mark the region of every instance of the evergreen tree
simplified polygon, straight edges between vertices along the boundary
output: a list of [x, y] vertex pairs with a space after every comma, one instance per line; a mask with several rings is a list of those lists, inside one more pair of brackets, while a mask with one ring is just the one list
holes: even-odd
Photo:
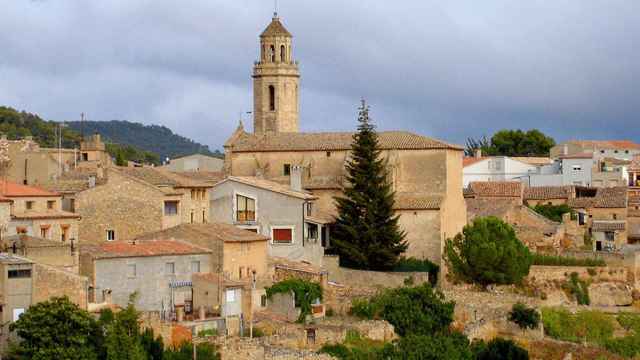
[[359, 123], [358, 130], [353, 137], [351, 156], [346, 165], [348, 185], [344, 189], [344, 196], [335, 198], [338, 211], [338, 217], [332, 233], [332, 244], [336, 253], [340, 256], [341, 265], [350, 267], [375, 270], [386, 270], [392, 268], [396, 263], [400, 254], [406, 250], [405, 233], [400, 230], [398, 224], [398, 216], [393, 212], [394, 196], [385, 166], [386, 162], [381, 156], [375, 127], [369, 120], [369, 109], [363, 99], [358, 118]]

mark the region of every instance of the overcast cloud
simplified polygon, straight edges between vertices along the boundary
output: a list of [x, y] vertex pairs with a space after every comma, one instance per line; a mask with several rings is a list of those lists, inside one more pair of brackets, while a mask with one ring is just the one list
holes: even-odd
[[[640, 97], [637, 90], [640, 83], [640, 1], [594, 0], [519, 1], [507, 0], [432, 1], [428, 0], [304, 1], [280, 0], [279, 13], [287, 29], [294, 34], [294, 55], [301, 65], [301, 129], [305, 131], [353, 130], [359, 98], [365, 97], [372, 106], [373, 118], [380, 129], [404, 129], [458, 143], [503, 128], [538, 128], [562, 141], [569, 138], [628, 138], [640, 142]], [[167, 126], [176, 132], [218, 149], [237, 125], [239, 112], [252, 110], [251, 69], [258, 52], [258, 35], [269, 23], [273, 9], [272, 0], [183, 1], [155, 0], [4, 0], [0, 14], [0, 103], [39, 114], [46, 119], [76, 120], [83, 111], [93, 120], [120, 119]]]

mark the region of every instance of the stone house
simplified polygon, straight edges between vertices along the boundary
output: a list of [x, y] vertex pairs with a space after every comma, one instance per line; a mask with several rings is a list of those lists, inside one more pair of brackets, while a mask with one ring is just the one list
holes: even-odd
[[246, 318], [246, 320], [250, 320], [253, 314], [252, 310], [254, 306], [260, 306], [260, 302], [254, 303], [252, 295], [251, 281], [247, 279], [241, 280], [232, 280], [215, 273], [201, 273], [193, 275], [193, 301], [194, 309], [204, 308], [205, 314], [214, 314], [225, 318], [233, 316]]
[[0, 251], [25, 257], [37, 263], [47, 265], [77, 273], [78, 271], [78, 257], [77, 244], [65, 243], [27, 235], [25, 234], [19, 234], [11, 236], [6, 236], [0, 239]]
[[1, 236], [10, 236], [21, 234], [40, 237], [62, 243], [79, 242], [78, 232], [79, 215], [62, 210], [62, 195], [32, 186], [23, 185], [7, 181], [0, 181], [0, 222], [3, 227]]
[[133, 238], [146, 232], [161, 230], [184, 223], [205, 223], [209, 221], [209, 199], [208, 190], [212, 185], [183, 177], [165, 170], [150, 168], [124, 168], [108, 167], [101, 178], [92, 172], [76, 171], [73, 175], [68, 174], [65, 179], [48, 185], [52, 188], [64, 193], [64, 204], [81, 217], [80, 226], [80, 235], [84, 243], [96, 243]]
[[206, 224], [184, 224], [171, 228], [138, 236], [138, 240], [158, 239], [175, 239], [184, 241], [212, 250], [210, 263], [213, 273], [223, 273], [226, 278], [233, 280], [251, 279], [254, 273], [257, 279], [267, 277], [267, 262], [268, 254], [267, 245], [269, 238], [251, 231], [241, 229], [233, 225], [221, 223], [210, 223]]
[[33, 302], [33, 298], [35, 290], [35, 286], [32, 275], [34, 270], [32, 261], [16, 255], [0, 253], [0, 318], [2, 322], [0, 337], [0, 349], [5, 350], [7, 341], [10, 337], [9, 325], [19, 319], [20, 315], [26, 311]]
[[[316, 213], [314, 208], [316, 197], [305, 191], [293, 181], [291, 186], [255, 177], [242, 177], [230, 176], [213, 187], [210, 191], [212, 220], [232, 224], [241, 228], [261, 234], [269, 238], [269, 255], [295, 260], [306, 261], [320, 265], [324, 254], [323, 246], [327, 246], [329, 241], [329, 229], [325, 226], [333, 219], [324, 219]], [[292, 180], [296, 178], [292, 173]], [[297, 168], [291, 171], [296, 172]]]
[[141, 311], [157, 311], [169, 316], [181, 306], [189, 313], [192, 308], [192, 274], [211, 271], [211, 250], [179, 240], [153, 240], [137, 241], [115, 241], [94, 245], [85, 245], [81, 247], [80, 264], [80, 273], [88, 277], [91, 285], [92, 293], [89, 297], [95, 302], [102, 302], [111, 298], [113, 303], [123, 307], [127, 305], [131, 294], [137, 293], [136, 306]]
[[[260, 56], [254, 67], [253, 76], [254, 122], [253, 133], [247, 133], [241, 124], [225, 144], [225, 172], [227, 176], [250, 177], [260, 177], [285, 184], [290, 184], [291, 169], [295, 166], [303, 168], [302, 188], [311, 191], [317, 198], [315, 207], [319, 212], [333, 217], [336, 213], [333, 197], [342, 194], [345, 176], [345, 165], [349, 158], [353, 139], [353, 132], [331, 132], [311, 133], [299, 132], [299, 75], [298, 63], [293, 58], [293, 39], [278, 17], [274, 17], [260, 37]], [[400, 213], [402, 229], [407, 233], [406, 241], [410, 244], [406, 255], [424, 258], [440, 263], [443, 240], [460, 232], [466, 221], [464, 200], [460, 191], [462, 187], [462, 148], [442, 141], [404, 131], [385, 131], [379, 133], [379, 143], [382, 157], [386, 159], [389, 178], [399, 198], [411, 199], [411, 203], [398, 206], [407, 209]]]
[[169, 160], [168, 164], [164, 165], [163, 167], [170, 171], [175, 172], [217, 172], [223, 170], [224, 160], [219, 158], [200, 154], [193, 154]]

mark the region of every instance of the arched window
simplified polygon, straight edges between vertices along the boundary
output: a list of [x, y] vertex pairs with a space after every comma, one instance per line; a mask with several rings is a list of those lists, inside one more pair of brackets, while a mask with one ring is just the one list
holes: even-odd
[[266, 60], [266, 51], [264, 43], [262, 46], [261, 59], [262, 61]]
[[281, 45], [280, 52], [280, 61], [284, 63], [285, 61], [286, 63], [286, 49], [284, 45]]
[[275, 87], [272, 85], [270, 85], [269, 88], [269, 110], [271, 111], [275, 111]]
[[276, 46], [272, 45], [270, 47], [270, 54], [271, 62], [275, 62], [276, 60], [276, 56], [275, 47]]

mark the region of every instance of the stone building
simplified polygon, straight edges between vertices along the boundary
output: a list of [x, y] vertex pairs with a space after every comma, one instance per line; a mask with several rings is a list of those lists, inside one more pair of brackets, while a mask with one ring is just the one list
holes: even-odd
[[568, 199], [575, 196], [575, 188], [572, 186], [539, 186], [537, 187], [525, 187], [523, 195], [523, 200], [526, 205], [533, 207], [537, 205], [552, 205], [556, 206], [558, 205], [567, 204]]
[[136, 240], [181, 240], [208, 249], [212, 251], [210, 262], [212, 273], [222, 273], [226, 279], [235, 280], [253, 279], [254, 274], [256, 279], [268, 278], [267, 269], [267, 261], [268, 255], [267, 244], [268, 238], [257, 233], [242, 229], [230, 224], [218, 223], [209, 223], [205, 224], [183, 224], [175, 227], [138, 236]]
[[634, 155], [640, 155], [640, 144], [634, 142], [629, 140], [571, 140], [558, 144], [550, 149], [550, 154], [552, 158], [557, 158], [564, 155], [591, 154], [596, 159], [607, 158], [614, 158], [618, 159], [631, 160]]
[[193, 154], [169, 160], [171, 161], [162, 167], [173, 172], [215, 172], [223, 170], [224, 160], [220, 158], [199, 154]]
[[32, 186], [23, 185], [6, 181], [0, 181], [0, 222], [3, 226], [2, 236], [10, 236], [21, 234], [35, 236], [62, 243], [79, 242], [78, 229], [79, 215], [62, 210], [62, 195]]
[[77, 273], [78, 271], [78, 253], [77, 244], [65, 243], [27, 235], [23, 234], [19, 234], [11, 236], [6, 236], [0, 239], [0, 251], [25, 257], [37, 263], [47, 265]]
[[[260, 38], [260, 59], [254, 67], [254, 133], [247, 133], [241, 124], [225, 144], [225, 174], [232, 176], [255, 176], [286, 184], [290, 182], [291, 169], [295, 166], [303, 167], [302, 187], [318, 197], [317, 204], [318, 211], [335, 216], [334, 196], [341, 194], [345, 176], [345, 165], [350, 153], [354, 133], [345, 132], [299, 133], [298, 119], [299, 75], [297, 63], [292, 60], [292, 37], [276, 16]], [[442, 241], [460, 232], [466, 221], [466, 210], [461, 191], [462, 185], [462, 148], [442, 141], [403, 131], [379, 132], [379, 144], [387, 164], [390, 179], [397, 194], [397, 209], [401, 215], [400, 224], [406, 232], [409, 245], [407, 255], [429, 259], [440, 263]]]
[[191, 310], [192, 293], [191, 282], [193, 274], [211, 271], [211, 250], [177, 240], [149, 240], [147, 241], [116, 241], [94, 245], [85, 245], [81, 247], [80, 273], [90, 279], [92, 290], [91, 298], [95, 302], [101, 302], [110, 296], [113, 303], [123, 307], [127, 305], [131, 294], [138, 293], [136, 307], [143, 311], [158, 311], [164, 313], [171, 313], [178, 307], [186, 307]]
[[121, 168], [111, 167], [106, 169], [103, 177], [99, 178], [89, 172], [75, 172], [79, 180], [68, 178], [51, 184], [50, 187], [64, 193], [64, 202], [72, 211], [81, 216], [80, 227], [80, 235], [84, 243], [96, 243], [124, 239], [130, 239], [146, 232], [161, 230], [185, 223], [207, 223], [209, 219], [209, 192], [210, 184], [191, 179], [168, 171], [154, 168]]
[[470, 198], [484, 200], [503, 200], [511, 202], [515, 204], [521, 205], [522, 203], [524, 187], [521, 182], [513, 181], [475, 181], [469, 183], [469, 186], [463, 190], [465, 198]]
[[232, 224], [241, 228], [261, 234], [269, 238], [269, 255], [287, 258], [291, 260], [306, 261], [320, 265], [324, 254], [323, 247], [329, 244], [329, 232], [326, 224], [332, 222], [332, 219], [323, 219], [314, 212], [314, 205], [316, 197], [294, 185], [290, 186], [267, 180], [254, 177], [240, 177], [230, 176], [213, 187], [210, 191], [212, 220]]

